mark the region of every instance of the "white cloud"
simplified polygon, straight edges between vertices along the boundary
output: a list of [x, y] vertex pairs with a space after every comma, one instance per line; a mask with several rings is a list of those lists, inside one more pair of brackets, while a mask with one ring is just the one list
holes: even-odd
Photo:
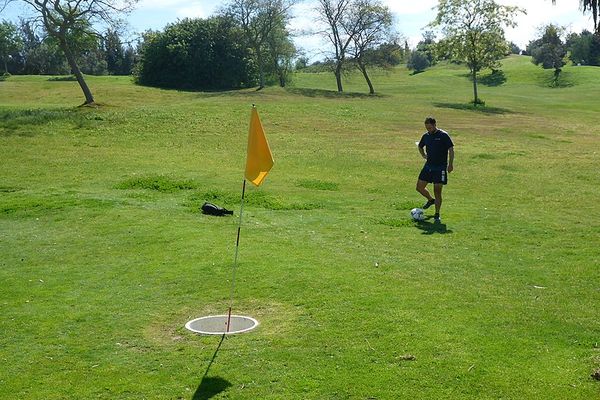
[[383, 3], [389, 7], [391, 11], [399, 15], [418, 15], [416, 14], [430, 15], [433, 20], [433, 13], [432, 9], [438, 4], [438, 0], [414, 0], [404, 1], [384, 0]]

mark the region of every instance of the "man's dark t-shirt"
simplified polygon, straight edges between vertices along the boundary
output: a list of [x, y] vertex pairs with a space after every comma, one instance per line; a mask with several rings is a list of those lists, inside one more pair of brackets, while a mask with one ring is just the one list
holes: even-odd
[[439, 167], [444, 169], [447, 167], [448, 159], [448, 149], [454, 146], [452, 141], [448, 133], [438, 128], [435, 133], [431, 134], [427, 132], [423, 135], [418, 145], [421, 148], [426, 147], [427, 160], [426, 165], [433, 167]]

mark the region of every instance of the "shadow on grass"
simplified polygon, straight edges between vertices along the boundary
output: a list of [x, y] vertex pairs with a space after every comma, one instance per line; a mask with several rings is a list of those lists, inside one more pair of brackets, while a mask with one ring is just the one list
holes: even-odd
[[208, 377], [209, 371], [217, 356], [225, 337], [225, 334], [223, 334], [212, 358], [208, 365], [206, 370], [197, 389], [192, 398], [192, 400], [208, 400], [224, 391], [231, 386], [231, 382], [219, 377]]
[[433, 218], [430, 215], [426, 220], [415, 222], [415, 226], [424, 232], [421, 233], [425, 235], [440, 234], [450, 234], [454, 231], [447, 229], [447, 224], [439, 223], [433, 223], [429, 221]]
[[337, 98], [381, 98], [384, 96], [377, 94], [373, 94], [353, 92], [340, 92], [332, 90], [328, 90], [307, 88], [285, 88], [288, 93], [309, 97], [314, 97]]
[[464, 103], [442, 103], [438, 102], [433, 104], [435, 107], [442, 108], [448, 108], [452, 109], [472, 111], [481, 113], [486, 114], [514, 114], [515, 112], [511, 110], [497, 107], [491, 107], [482, 105], [476, 106], [471, 103], [466, 104]]
[[486, 86], [492, 87], [496, 87], [506, 83], [507, 79], [503, 71], [501, 70], [493, 70], [490, 74], [484, 75], [479, 78], [480, 83]]

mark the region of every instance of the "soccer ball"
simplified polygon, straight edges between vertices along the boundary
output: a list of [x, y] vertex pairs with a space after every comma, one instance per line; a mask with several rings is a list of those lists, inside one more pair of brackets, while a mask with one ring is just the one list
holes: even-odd
[[424, 210], [420, 208], [413, 208], [410, 212], [411, 216], [414, 221], [421, 221], [425, 219]]

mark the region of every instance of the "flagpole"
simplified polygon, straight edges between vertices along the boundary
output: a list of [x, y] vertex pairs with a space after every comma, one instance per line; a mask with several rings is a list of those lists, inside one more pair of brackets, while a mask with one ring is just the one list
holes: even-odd
[[243, 209], [244, 203], [246, 184], [246, 179], [243, 179], [243, 185], [241, 199], [240, 213], [237, 233], [237, 237], [235, 251], [234, 261], [230, 291], [230, 304], [228, 312], [228, 317], [226, 327], [226, 331], [229, 332], [231, 315], [234, 297], [235, 279], [236, 275], [236, 271], [238, 264], [238, 258], [239, 248], [240, 234], [242, 222]]

